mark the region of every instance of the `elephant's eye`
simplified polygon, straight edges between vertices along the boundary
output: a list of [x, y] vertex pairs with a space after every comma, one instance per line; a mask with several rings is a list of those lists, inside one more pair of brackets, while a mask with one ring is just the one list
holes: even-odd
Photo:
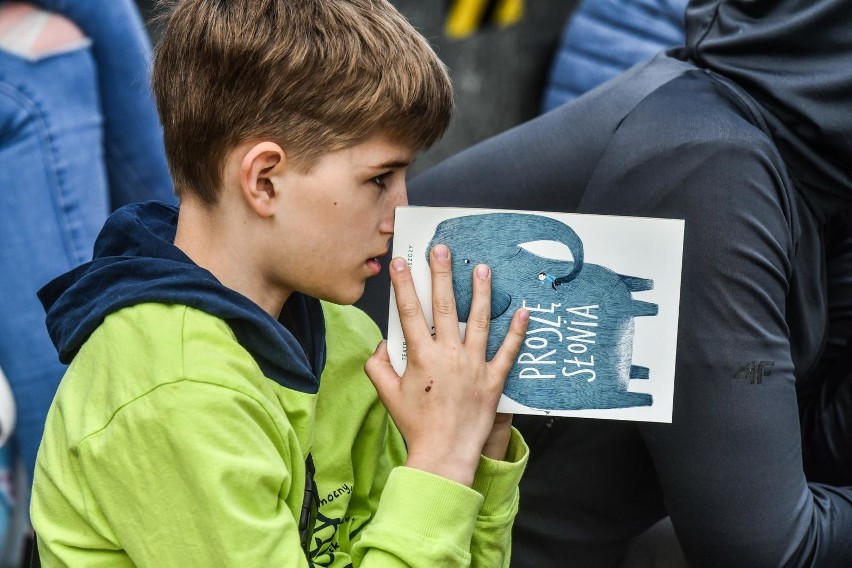
[[538, 278], [541, 282], [542, 281], [546, 279], [546, 273], [542, 272], [540, 272], [538, 276]]
[[466, 264], [470, 264], [470, 260], [468, 259], [464, 259], [464, 263]]

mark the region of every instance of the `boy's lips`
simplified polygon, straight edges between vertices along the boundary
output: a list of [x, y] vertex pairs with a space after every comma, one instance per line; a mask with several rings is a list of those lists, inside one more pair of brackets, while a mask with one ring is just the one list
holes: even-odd
[[372, 273], [372, 275], [378, 275], [381, 271], [381, 264], [378, 257], [370, 258], [366, 263], [368, 267]]
[[381, 259], [388, 254], [388, 249], [379, 254], [374, 257], [367, 259], [366, 263], [374, 275], [381, 273]]

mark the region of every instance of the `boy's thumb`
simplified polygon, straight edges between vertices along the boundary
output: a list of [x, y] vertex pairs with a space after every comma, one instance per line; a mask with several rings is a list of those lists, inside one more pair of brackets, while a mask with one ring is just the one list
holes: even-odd
[[381, 400], [385, 403], [385, 394], [390, 387], [399, 382], [399, 377], [390, 362], [386, 340], [382, 340], [378, 345], [374, 353], [367, 359], [364, 369], [367, 375], [373, 384]]

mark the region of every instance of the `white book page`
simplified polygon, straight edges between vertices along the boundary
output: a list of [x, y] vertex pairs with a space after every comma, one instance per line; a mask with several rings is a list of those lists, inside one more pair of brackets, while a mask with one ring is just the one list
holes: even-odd
[[[506, 310], [493, 319], [489, 344], [490, 357], [500, 344], [511, 314], [522, 305], [530, 310], [531, 318], [525, 341], [509, 376], [498, 410], [502, 412], [657, 422], [671, 422], [684, 230], [683, 220], [558, 213], [450, 208], [407, 207], [397, 209], [393, 254], [407, 259], [428, 323], [431, 327], [431, 276], [426, 254], [440, 224], [437, 239], [450, 247], [454, 262], [454, 278], [462, 288], [471, 268], [482, 261], [492, 267], [493, 305]], [[401, 375], [405, 367], [405, 345], [392, 292], [388, 332], [388, 348], [394, 367]], [[582, 262], [576, 263], [572, 252], [578, 252]], [[465, 301], [457, 292], [457, 304]]]

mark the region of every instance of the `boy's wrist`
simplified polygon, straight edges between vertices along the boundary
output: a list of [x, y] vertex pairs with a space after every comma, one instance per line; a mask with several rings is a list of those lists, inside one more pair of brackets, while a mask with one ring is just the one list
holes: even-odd
[[479, 460], [479, 456], [468, 459], [443, 453], [439, 454], [433, 454], [411, 451], [408, 455], [405, 466], [427, 472], [456, 482], [468, 487], [472, 486]]

